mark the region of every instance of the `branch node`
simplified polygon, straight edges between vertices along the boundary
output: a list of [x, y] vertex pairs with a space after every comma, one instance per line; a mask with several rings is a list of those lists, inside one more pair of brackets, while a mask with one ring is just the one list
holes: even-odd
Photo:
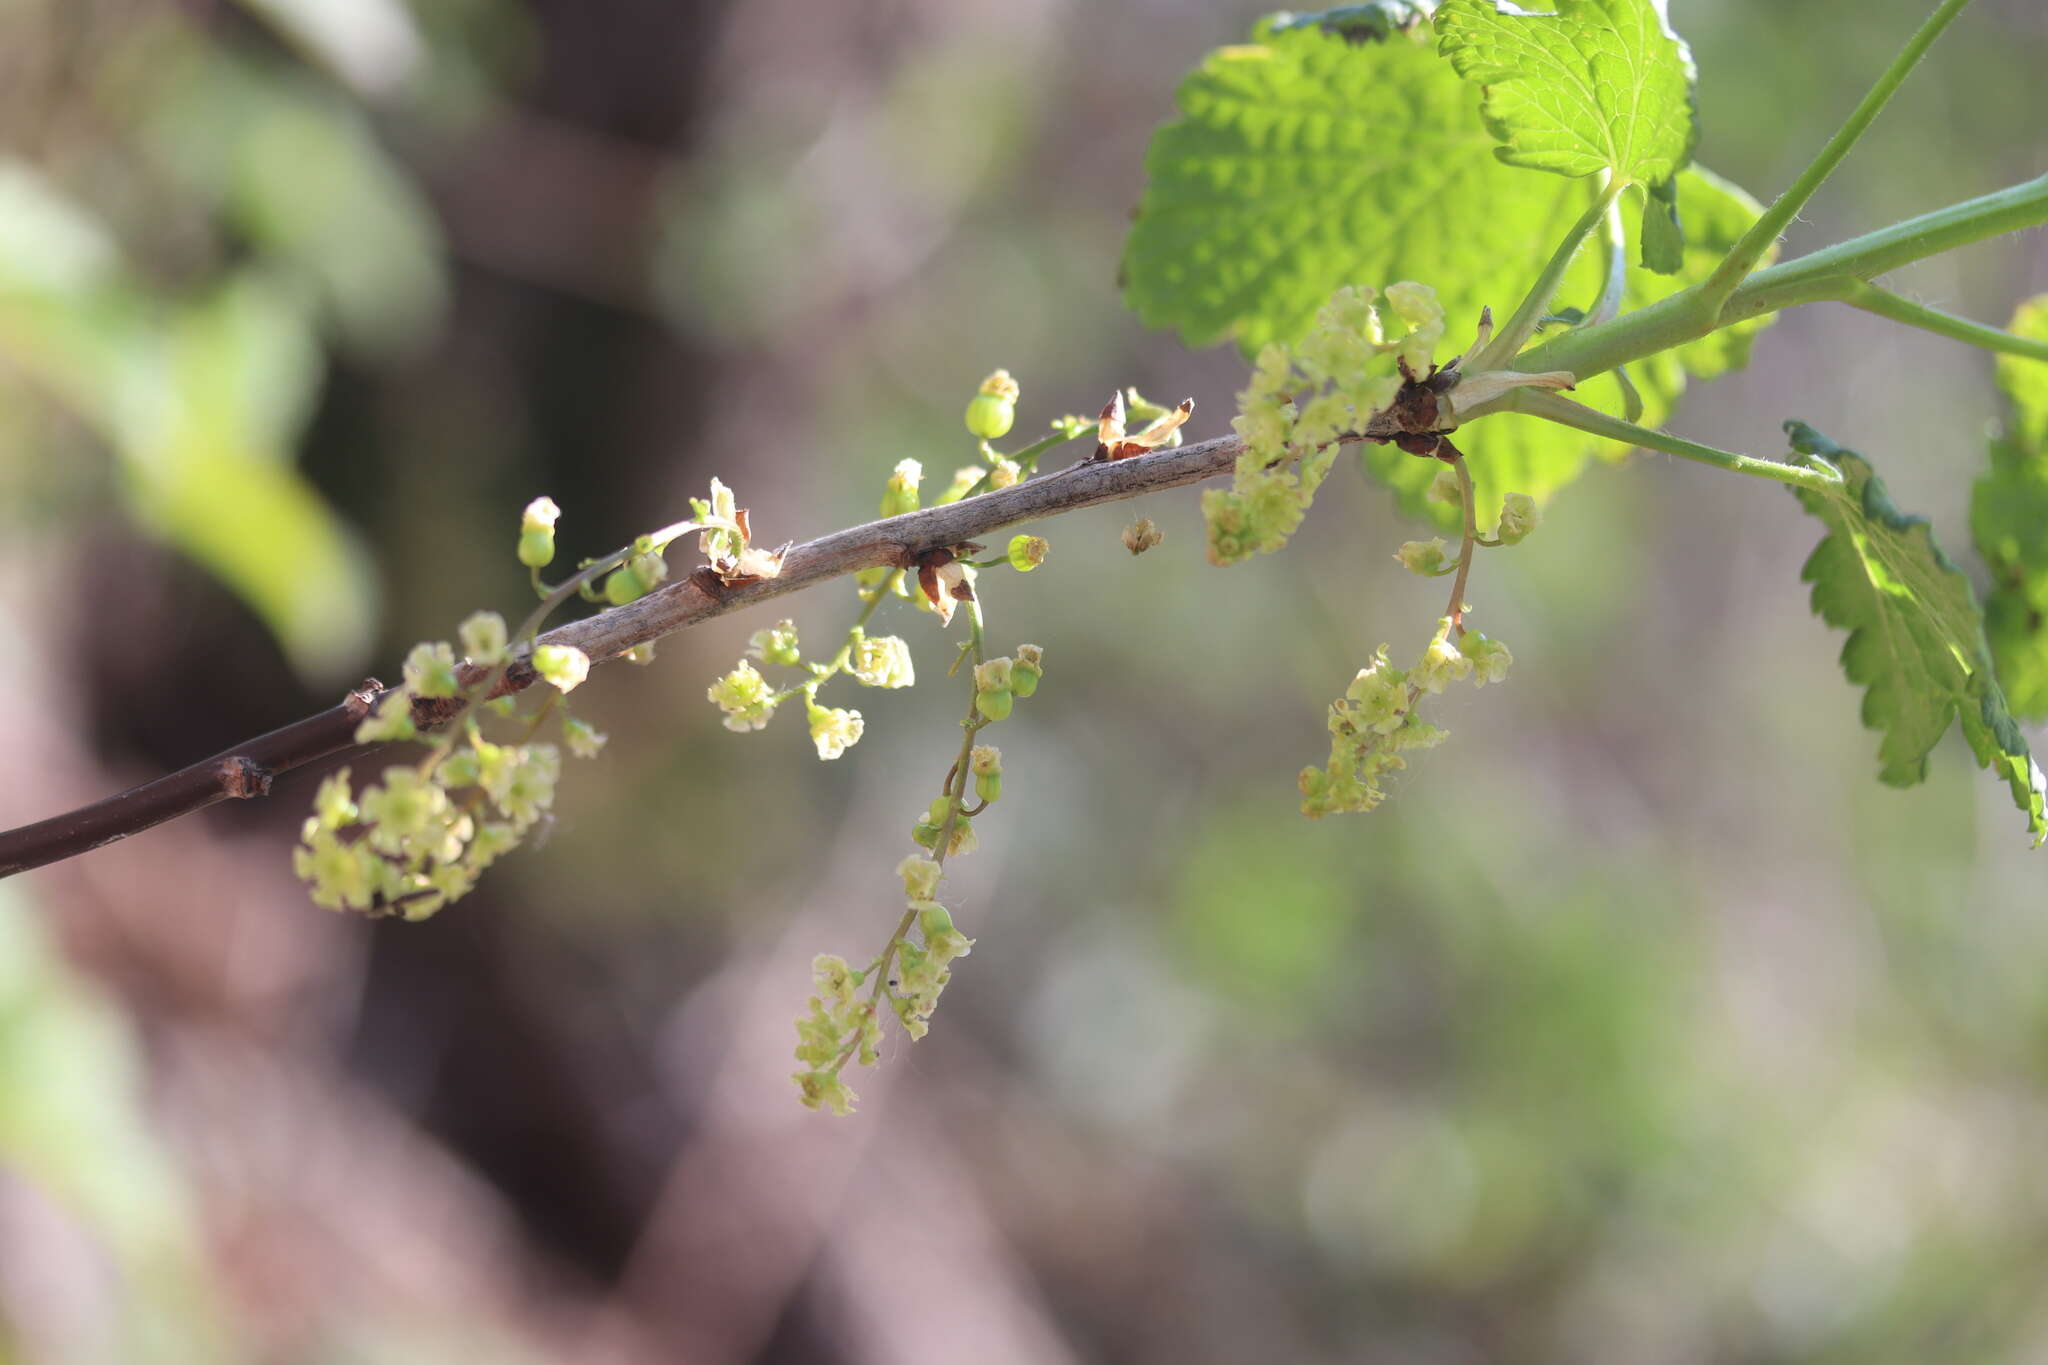
[[350, 720], [359, 721], [370, 714], [385, 689], [381, 681], [371, 676], [359, 684], [344, 697], [340, 705]]
[[254, 760], [242, 755], [231, 755], [220, 760], [217, 770], [220, 791], [229, 799], [247, 799], [265, 796], [269, 793], [273, 776], [270, 770]]

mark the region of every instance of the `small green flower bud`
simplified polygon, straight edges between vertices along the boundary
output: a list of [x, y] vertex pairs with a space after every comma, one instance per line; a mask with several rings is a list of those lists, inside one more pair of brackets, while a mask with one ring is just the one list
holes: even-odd
[[742, 660], [736, 668], [713, 684], [707, 691], [707, 697], [724, 712], [723, 723], [727, 729], [742, 733], [763, 728], [769, 723], [776, 705], [774, 690], [750, 662]]
[[1510, 493], [1505, 496], [1497, 537], [1505, 545], [1518, 544], [1537, 528], [1542, 516], [1530, 494]]
[[460, 625], [458, 632], [464, 653], [470, 661], [483, 666], [491, 666], [502, 662], [505, 656], [508, 637], [507, 626], [502, 616], [495, 612], [479, 611], [466, 618]]
[[1042, 538], [1026, 535], [1017, 535], [1010, 540], [1007, 551], [1007, 558], [1012, 567], [1021, 572], [1028, 572], [1043, 563], [1049, 551], [1049, 543]]
[[555, 556], [554, 529], [561, 511], [551, 498], [545, 496], [534, 500], [524, 510], [518, 547], [518, 557], [521, 563], [533, 568], [545, 567]]
[[1014, 660], [1008, 657], [999, 657], [980, 664], [975, 668], [976, 707], [989, 721], [999, 721], [1006, 718], [1012, 710]]
[[904, 459], [898, 463], [888, 481], [879, 508], [879, 515], [885, 518], [919, 510], [919, 487], [922, 475], [921, 463], [914, 459]]
[[1462, 485], [1454, 471], [1448, 468], [1439, 468], [1425, 495], [1428, 501], [1445, 504], [1451, 507], [1461, 507], [1463, 502]]
[[633, 647], [623, 656], [626, 661], [638, 665], [645, 666], [654, 662], [656, 655], [656, 642], [648, 641]]
[[934, 902], [923, 906], [919, 912], [918, 923], [921, 934], [929, 941], [943, 934], [954, 932], [954, 924], [949, 911], [945, 906]]
[[854, 643], [849, 656], [849, 670], [863, 685], [886, 688], [900, 688], [914, 685], [915, 677], [913, 660], [906, 642], [896, 636], [870, 637], [862, 634]]
[[1020, 482], [1023, 476], [1021, 466], [1015, 462], [1006, 458], [999, 458], [993, 461], [988, 480], [992, 489], [1001, 489], [1011, 487]]
[[997, 439], [1007, 434], [1013, 426], [1015, 417], [1015, 404], [997, 396], [977, 393], [968, 406], [965, 415], [965, 425], [972, 434], [984, 440]]
[[912, 855], [902, 860], [897, 870], [904, 881], [907, 899], [913, 902], [930, 900], [934, 897], [942, 871], [940, 865], [933, 860]]
[[1513, 661], [1512, 655], [1504, 643], [1489, 638], [1478, 632], [1462, 632], [1459, 641], [1460, 652], [1472, 663], [1474, 687], [1482, 687], [1490, 682], [1497, 683], [1504, 680]]
[[994, 802], [1000, 798], [1002, 789], [1002, 773], [997, 772], [988, 774], [977, 774], [975, 778], [975, 787], [977, 795], [983, 802]]
[[533, 648], [531, 656], [532, 665], [541, 678], [567, 694], [587, 678], [590, 666], [589, 658], [579, 649], [572, 646], [553, 646], [544, 645]]
[[1006, 435], [1012, 428], [1015, 416], [1015, 405], [1021, 389], [1005, 370], [996, 370], [983, 381], [977, 394], [968, 407], [965, 418], [966, 426], [971, 433], [982, 440], [993, 440]]
[[455, 696], [459, 689], [454, 653], [447, 642], [420, 643], [409, 654], [403, 665], [404, 684], [409, 692], [418, 697], [446, 698]]
[[935, 826], [942, 825], [952, 809], [952, 800], [948, 797], [942, 796], [933, 799], [928, 809], [927, 814], [928, 821]]
[[860, 740], [864, 732], [864, 721], [859, 711], [823, 707], [809, 703], [807, 710], [810, 732], [820, 760], [835, 760]]
[[1028, 698], [1035, 694], [1042, 676], [1042, 660], [1043, 652], [1041, 646], [1019, 645], [1011, 671], [1011, 690], [1017, 697]]
[[1435, 576], [1444, 568], [1447, 558], [1447, 544], [1439, 537], [1426, 541], [1411, 541], [1403, 543], [1393, 557], [1409, 572], [1424, 576]]
[[797, 631], [793, 621], [785, 619], [772, 626], [755, 631], [750, 638], [747, 654], [766, 663], [793, 667], [802, 662]]
[[608, 740], [608, 736], [597, 731], [587, 722], [575, 717], [564, 716], [562, 723], [563, 737], [571, 752], [580, 758], [595, 758]]
[[622, 606], [644, 596], [645, 590], [631, 566], [620, 566], [607, 575], [604, 584], [604, 596], [611, 605]]

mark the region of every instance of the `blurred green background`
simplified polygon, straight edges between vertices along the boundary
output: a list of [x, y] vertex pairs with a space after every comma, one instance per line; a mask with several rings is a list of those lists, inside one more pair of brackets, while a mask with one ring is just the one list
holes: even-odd
[[[1360, 479], [1336, 478], [1290, 552], [1225, 573], [1202, 564], [1194, 489], [1059, 519], [1044, 569], [987, 583], [993, 639], [1047, 647], [1046, 685], [1004, 728], [1006, 797], [954, 879], [958, 921], [977, 938], [925, 1043], [892, 1041], [853, 1121], [801, 1111], [786, 1077], [812, 953], [871, 954], [894, 924], [906, 828], [950, 760], [958, 705], [930, 619], [895, 604], [880, 623], [912, 639], [926, 685], [859, 696], [868, 738], [822, 766], [794, 720], [736, 737], [702, 695], [770, 615], [714, 621], [578, 693], [615, 744], [567, 776], [554, 833], [425, 926], [347, 920], [311, 908], [288, 866], [310, 779], [0, 886], [0, 1362], [1901, 1361], [2048, 1359], [2048, 875], [2000, 790], [1951, 741], [1924, 790], [1881, 789], [1870, 735], [1797, 575], [1817, 530], [1779, 489], [1644, 456], [1567, 489], [1528, 544], [1483, 566], [1473, 596], [1518, 660], [1509, 685], [1447, 697], [1452, 731], [1373, 816], [1302, 822], [1292, 776], [1324, 753], [1322, 709], [1379, 641], [1420, 641], [1440, 596], [1388, 560], [1408, 532]], [[518, 508], [552, 493], [569, 556], [608, 550], [724, 477], [771, 543], [866, 519], [894, 462], [913, 456], [938, 480], [973, 453], [959, 410], [996, 365], [1022, 379], [1021, 431], [1129, 385], [1198, 403], [1194, 437], [1223, 432], [1242, 362], [1143, 333], [1119, 308], [1114, 271], [1148, 136], [1200, 54], [1247, 33], [1256, 5], [1034, 1], [0, 0], [0, 825], [77, 805], [310, 711], [479, 606], [519, 607]], [[1841, 308], [1784, 317], [1744, 373], [1696, 390], [1675, 426], [1700, 440], [1771, 455], [1793, 415], [1862, 450], [1956, 551], [1994, 397], [1985, 357]], [[1789, 236], [1790, 253], [2042, 172], [2048, 15], [2035, 0], [1979, 0]], [[1765, 197], [1785, 185], [1929, 6], [1914, 0], [1676, 0], [1701, 68], [1702, 161]], [[2038, 233], [1918, 267], [1897, 283], [1927, 301], [1993, 322], [2048, 281]], [[812, 640], [844, 628], [852, 594], [828, 587], [787, 603]], [[1134, 511], [1169, 537], [1136, 561], [1116, 541]]]

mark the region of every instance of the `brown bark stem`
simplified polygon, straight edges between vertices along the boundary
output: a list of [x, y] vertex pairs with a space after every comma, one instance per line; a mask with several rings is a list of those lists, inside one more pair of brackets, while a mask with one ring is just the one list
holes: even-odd
[[[906, 565], [918, 552], [955, 545], [1017, 524], [1201, 481], [1229, 471], [1242, 448], [1236, 438], [1223, 438], [1116, 461], [1084, 461], [1055, 473], [956, 502], [842, 530], [790, 548], [777, 578], [726, 588], [707, 570], [699, 570], [636, 601], [548, 631], [539, 643], [576, 646], [597, 663], [714, 617], [774, 599], [863, 568]], [[0, 877], [66, 859], [224, 800], [266, 795], [275, 777], [347, 750], [381, 747], [355, 745], [355, 727], [383, 694], [373, 679], [359, 687], [338, 705], [153, 781], [68, 813], [0, 834]], [[521, 661], [510, 668], [498, 691], [523, 691], [536, 677]], [[446, 719], [434, 703], [418, 702], [415, 717], [424, 727]], [[485, 674], [466, 665], [462, 681], [473, 684]]]

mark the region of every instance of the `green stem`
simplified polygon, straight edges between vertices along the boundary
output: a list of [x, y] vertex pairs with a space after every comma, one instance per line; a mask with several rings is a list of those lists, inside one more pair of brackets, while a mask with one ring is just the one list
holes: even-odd
[[1467, 360], [1463, 368], [1468, 375], [1505, 368], [1535, 332], [1581, 244], [1601, 223], [1627, 182], [1617, 181], [1607, 186], [1584, 214], [1574, 223], [1507, 324], [1480, 354]]
[[2018, 336], [2013, 333], [1958, 317], [1927, 305], [1914, 302], [1864, 281], [1857, 281], [1840, 301], [1870, 313], [1992, 351], [2048, 361], [2048, 341]]
[[1597, 325], [1611, 320], [1618, 315], [1625, 293], [1627, 273], [1627, 257], [1625, 229], [1621, 214], [1619, 197], [1609, 199], [1603, 222], [1603, 242], [1606, 264], [1606, 276], [1602, 291], [1581, 326]]
[[1464, 457], [1451, 461], [1459, 479], [1464, 523], [1461, 551], [1446, 613], [1454, 632], [1461, 628], [1464, 609], [1464, 595], [1479, 538], [1476, 525], [1475, 491]]
[[1713, 314], [1731, 297], [1821, 185], [1839, 165], [1909, 75], [1938, 36], [1965, 8], [1970, 0], [1944, 0], [1881, 75], [1850, 116], [1788, 190], [1779, 197], [1735, 244], [1702, 287], [1702, 305]]
[[1709, 447], [1662, 432], [1626, 422], [1551, 393], [1527, 389], [1514, 391], [1512, 409], [1634, 446], [1644, 447], [1734, 472], [1743, 473], [1817, 491], [1828, 491], [1840, 487], [1840, 476], [1820, 466], [1792, 466]]
[[[1022, 478], [1028, 478], [1035, 474], [1037, 461], [1047, 452], [1084, 434], [1078, 431], [1072, 435], [1064, 435], [1057, 432], [1034, 443], [1009, 456], [1004, 456], [992, 448], [986, 440], [981, 443], [985, 459], [1007, 459], [1019, 466]], [[983, 472], [982, 476], [962, 494], [960, 501], [987, 490], [993, 475], [993, 470]]]
[[904, 571], [896, 570], [884, 578], [871, 592], [863, 593], [864, 605], [839, 649], [826, 664], [812, 666], [815, 670], [810, 678], [774, 695], [770, 704], [776, 706], [799, 695], [814, 699], [816, 692], [823, 684], [849, 667], [851, 652], [879, 605], [893, 590], [894, 584]]
[[[979, 714], [972, 673], [970, 669], [970, 700], [963, 726], [965, 732], [961, 748], [942, 786], [942, 794], [949, 798], [948, 816], [938, 831], [931, 858], [943, 868], [953, 832], [962, 814], [974, 742], [980, 728], [989, 723]], [[875, 978], [868, 1009], [878, 1018], [880, 1002], [888, 992], [888, 968], [916, 922], [917, 910], [907, 909], [873, 968]], [[967, 652], [975, 664], [982, 662], [982, 620], [978, 600], [966, 603], [969, 613], [970, 635]], [[836, 1065], [842, 1068], [857, 1051], [857, 1043], [842, 1054]]]
[[[1861, 282], [1908, 263], [1989, 238], [2048, 223], [2048, 175], [1892, 225], [1759, 272], [1744, 281], [1715, 316], [1703, 309], [1700, 285], [1606, 323], [1568, 331], [1547, 340], [1517, 362], [1529, 371], [1565, 370], [1575, 374], [1579, 381], [1703, 337], [1725, 326], [1801, 304], [1846, 300]], [[1509, 407], [1505, 400], [1482, 405], [1462, 415], [1467, 419]]]

